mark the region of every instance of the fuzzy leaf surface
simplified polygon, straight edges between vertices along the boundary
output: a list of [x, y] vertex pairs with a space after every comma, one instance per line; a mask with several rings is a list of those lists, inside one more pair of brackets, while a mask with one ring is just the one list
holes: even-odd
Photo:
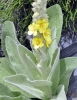
[[64, 86], [62, 85], [60, 85], [57, 90], [57, 94], [59, 94], [57, 96], [53, 97], [54, 98], [49, 100], [67, 100], [66, 95], [64, 90]]
[[5, 44], [5, 40], [6, 36], [8, 36], [12, 38], [16, 43], [19, 43], [17, 39], [16, 34], [15, 28], [13, 22], [9, 21], [5, 21], [7, 22], [4, 22], [2, 29], [2, 47], [6, 57], [7, 55]]
[[37, 63], [35, 56], [33, 54], [33, 52], [32, 52], [28, 49], [22, 45], [19, 44], [18, 47], [21, 52], [24, 52], [22, 53], [26, 55], [27, 54], [31, 59], [31, 61], [32, 59], [35, 64]]
[[60, 60], [60, 79], [59, 84], [63, 84], [65, 87], [65, 91], [67, 92], [69, 81], [71, 75], [73, 71], [77, 66], [76, 67], [77, 63], [77, 58], [75, 57], [68, 57], [70, 58], [65, 58]]
[[25, 74], [26, 73], [26, 69], [22, 62], [21, 61], [20, 57], [18, 53], [18, 46], [13, 40], [13, 39], [8, 36], [6, 38], [6, 50], [8, 54], [11, 65], [12, 63], [13, 69], [14, 69], [16, 73], [20, 73]]
[[49, 18], [50, 26], [51, 30], [53, 27], [56, 27], [57, 35], [56, 33], [57, 37], [57, 44], [59, 42], [61, 34], [62, 27], [63, 21], [63, 17], [61, 7], [57, 4], [56, 4], [52, 6], [47, 9], [47, 13]]
[[7, 96], [0, 96], [0, 100], [32, 100], [24, 96], [13, 97]]
[[[58, 65], [59, 61], [59, 57], [60, 51], [59, 49], [56, 49], [54, 55], [53, 54], [54, 59], [53, 60], [53, 64], [51, 64], [51, 69], [48, 77], [47, 80], [50, 80], [52, 83], [51, 89], [53, 96], [55, 94], [58, 86], [60, 74], [60, 66]], [[55, 73], [56, 73], [56, 74], [55, 75]]]
[[13, 92], [5, 85], [1, 83], [0, 84], [0, 95], [2, 96], [7, 95], [5, 96], [16, 97], [22, 95], [18, 92]]
[[12, 68], [7, 58], [5, 57], [3, 57], [0, 59], [1, 63], [1, 69], [5, 70], [7, 73], [11, 74], [15, 74], [15, 72]]
[[[18, 50], [21, 60], [23, 62], [24, 66], [26, 66], [26, 69], [28, 73], [27, 74], [28, 74], [29, 78], [31, 78], [31, 79], [36, 79], [36, 77], [39, 78], [41, 76], [41, 72], [40, 69], [37, 67], [37, 65], [32, 61], [31, 57], [26, 52], [23, 46], [18, 45]], [[27, 66], [26, 65], [27, 65]]]
[[36, 97], [36, 98], [43, 99], [41, 98], [45, 97], [44, 93], [41, 91], [35, 88], [27, 81], [27, 77], [24, 75], [12, 75], [14, 76], [5, 77], [4, 80], [9, 83], [19, 88], [25, 92], [25, 96], [26, 94], [26, 92]]

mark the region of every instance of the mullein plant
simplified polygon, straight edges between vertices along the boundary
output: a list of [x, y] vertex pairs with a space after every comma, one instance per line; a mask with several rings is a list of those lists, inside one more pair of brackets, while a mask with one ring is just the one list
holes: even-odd
[[34, 37], [30, 39], [31, 47], [32, 47], [32, 51], [29, 50], [25, 47], [17, 40], [15, 28], [13, 22], [9, 21], [7, 21], [3, 24], [2, 35], [2, 47], [4, 51], [5, 55], [5, 57], [0, 59], [1, 64], [0, 67], [0, 100], [30, 100], [33, 98], [37, 98], [43, 100], [67, 100], [66, 95], [68, 87], [70, 76], [72, 72], [76, 67], [77, 62], [77, 58], [74, 57], [70, 58], [59, 59], [60, 53], [60, 48], [58, 47], [58, 43], [60, 39], [61, 32], [63, 20], [62, 13], [60, 6], [56, 4], [46, 9], [47, 0], [35, 0], [32, 4], [33, 8], [32, 9], [34, 13], [32, 17], [33, 18], [32, 22], [28, 27], [28, 35]]

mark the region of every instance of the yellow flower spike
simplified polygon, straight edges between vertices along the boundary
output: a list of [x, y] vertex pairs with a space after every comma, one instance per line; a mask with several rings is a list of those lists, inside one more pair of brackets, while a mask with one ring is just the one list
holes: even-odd
[[28, 35], [31, 35], [36, 36], [37, 34], [37, 25], [34, 23], [33, 23], [28, 26], [29, 32], [28, 30]]
[[47, 38], [49, 38], [51, 34], [49, 27], [48, 30], [47, 28], [43, 34], [44, 39], [47, 40]]
[[40, 19], [42, 20], [37, 20], [36, 22], [38, 30], [40, 33], [44, 33], [44, 32], [48, 26], [49, 24], [46, 19]]
[[44, 46], [43, 39], [41, 38], [33, 38], [32, 43], [35, 49], [37, 49], [43, 46]]

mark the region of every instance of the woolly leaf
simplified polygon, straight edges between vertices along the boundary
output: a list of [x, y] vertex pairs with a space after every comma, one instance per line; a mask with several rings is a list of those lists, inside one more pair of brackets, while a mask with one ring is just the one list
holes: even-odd
[[60, 60], [60, 79], [59, 84], [63, 84], [65, 87], [65, 91], [67, 92], [69, 81], [71, 75], [73, 71], [77, 66], [76, 67], [77, 63], [77, 58], [75, 57], [71, 57], [69, 58], [65, 58]]
[[39, 68], [37, 66], [32, 60], [29, 55], [28, 56], [24, 48], [24, 47], [19, 45], [18, 47], [18, 51], [21, 59], [25, 67], [26, 64], [27, 66], [27, 68], [26, 69], [29, 75], [29, 78], [34, 79], [36, 79], [36, 76], [38, 79], [40, 75], [41, 77], [41, 72]]
[[32, 59], [34, 63], [37, 63], [36, 59], [32, 52], [28, 49], [22, 45], [18, 45], [19, 50], [22, 52], [24, 52], [22, 53], [26, 55], [26, 54], [30, 57], [31, 61]]
[[0, 95], [2, 96], [6, 95], [7, 96], [14, 97], [22, 95], [18, 92], [13, 92], [6, 86], [1, 83], [0, 84]]
[[44, 86], [42, 87], [47, 86], [51, 86], [52, 84], [52, 82], [51, 81], [43, 80], [37, 80], [31, 81], [29, 78], [28, 81], [29, 82], [34, 86], [38, 86], [36, 87], [40, 86]]
[[[59, 56], [60, 50], [58, 48], [55, 52], [54, 56], [53, 54], [54, 60], [53, 65], [51, 65], [51, 69], [48, 77], [47, 80], [50, 80], [52, 83], [51, 89], [53, 96], [55, 94], [58, 86], [60, 74], [60, 66], [58, 65], [59, 61]], [[56, 73], [56, 74], [55, 75], [55, 73]]]
[[20, 57], [18, 53], [17, 45], [8, 35], [6, 38], [6, 50], [8, 54], [11, 65], [12, 63], [13, 69], [14, 69], [16, 73], [22, 73], [23, 74], [24, 73], [25, 75], [26, 71], [26, 68], [21, 61]]
[[32, 100], [24, 96], [13, 97], [7, 96], [0, 96], [0, 100]]
[[7, 73], [11, 74], [15, 74], [15, 71], [13, 70], [11, 65], [9, 61], [6, 57], [4, 57], [0, 59], [1, 63], [1, 69], [5, 70]]
[[6, 57], [7, 55], [5, 44], [5, 40], [6, 36], [8, 36], [12, 38], [17, 44], [18, 42], [18, 40], [17, 40], [15, 28], [13, 22], [9, 21], [7, 21], [3, 24], [2, 31], [2, 47]]
[[56, 4], [52, 6], [47, 9], [47, 12], [50, 24], [50, 28], [53, 29], [51, 28], [56, 27], [56, 30], [57, 34], [56, 32], [57, 38], [57, 44], [59, 42], [61, 34], [62, 27], [63, 21], [63, 17], [61, 7], [57, 4]]
[[25, 92], [25, 96], [26, 94], [26, 92], [36, 97], [37, 98], [41, 99], [46, 96], [44, 95], [45, 94], [41, 91], [35, 88], [30, 84], [29, 83], [27, 80], [27, 77], [24, 75], [15, 75], [13, 76], [5, 77], [4, 80], [9, 83], [21, 89]]
[[57, 94], [59, 95], [52, 97], [54, 98], [49, 100], [67, 100], [66, 95], [64, 90], [64, 86], [62, 85], [60, 85], [57, 90]]

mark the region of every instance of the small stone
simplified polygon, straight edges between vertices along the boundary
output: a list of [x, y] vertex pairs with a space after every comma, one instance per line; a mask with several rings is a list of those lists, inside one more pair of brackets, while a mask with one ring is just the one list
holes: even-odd
[[74, 71], [73, 75], [76, 76], [77, 76], [77, 67]]
[[72, 98], [72, 100], [77, 100], [77, 96], [76, 98]]

